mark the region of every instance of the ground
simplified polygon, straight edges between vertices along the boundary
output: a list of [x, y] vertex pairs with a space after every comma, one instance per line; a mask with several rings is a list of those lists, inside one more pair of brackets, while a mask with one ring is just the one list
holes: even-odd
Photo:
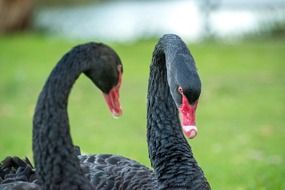
[[[285, 175], [285, 151], [284, 147], [285, 129], [284, 125], [285, 119], [285, 46], [284, 39], [262, 39], [237, 42], [208, 42], [189, 44], [190, 49], [196, 61], [202, 82], [202, 93], [197, 112], [197, 121], [199, 133], [196, 139], [190, 141], [194, 154], [205, 173], [213, 189], [225, 190], [270, 189], [285, 189], [284, 179]], [[121, 99], [124, 114], [118, 121], [112, 118], [100, 92], [96, 89], [86, 77], [81, 76], [74, 88], [69, 101], [69, 113], [74, 143], [80, 145], [83, 152], [88, 153], [112, 153], [119, 154], [129, 157], [149, 166], [146, 139], [146, 100], [147, 86], [151, 56], [156, 40], [150, 40], [124, 44], [109, 43], [119, 54], [124, 65], [124, 72]], [[32, 131], [32, 118], [36, 100], [43, 84], [52, 68], [62, 56], [66, 52], [73, 46], [84, 41], [70, 41], [31, 33], [33, 34], [17, 34], [0, 38], [0, 160], [9, 155], [15, 155], [32, 157], [31, 139]]]

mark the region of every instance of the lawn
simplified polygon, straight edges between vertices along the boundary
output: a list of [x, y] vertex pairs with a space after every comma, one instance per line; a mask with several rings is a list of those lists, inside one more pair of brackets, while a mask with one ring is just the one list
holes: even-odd
[[[222, 190], [245, 190], [249, 189], [274, 190], [285, 189], [285, 150], [284, 146], [285, 132], [285, 46], [284, 39], [269, 39], [265, 40], [251, 40], [240, 42], [225, 43], [221, 42], [208, 42], [189, 44], [192, 53], [195, 58], [202, 82], [202, 93], [197, 115], [199, 134], [197, 138], [189, 142], [200, 165], [203, 169], [213, 189]], [[146, 98], [149, 67], [152, 52], [155, 44], [155, 40], [150, 40], [133, 43], [123, 44], [109, 44], [118, 52], [124, 65], [124, 73], [121, 100], [124, 116], [117, 120], [112, 118], [100, 92], [83, 75], [77, 82], [69, 100], [69, 113], [72, 135], [75, 144], [79, 144], [84, 153], [112, 153], [119, 154], [129, 157], [149, 166], [146, 139]], [[31, 137], [32, 133], [32, 118], [36, 100], [43, 84], [52, 68], [65, 52], [75, 45], [84, 41], [69, 41], [62, 39], [47, 37], [37, 34], [23, 34], [6, 37], [0, 37], [0, 161], [8, 155], [27, 156], [32, 159]]]

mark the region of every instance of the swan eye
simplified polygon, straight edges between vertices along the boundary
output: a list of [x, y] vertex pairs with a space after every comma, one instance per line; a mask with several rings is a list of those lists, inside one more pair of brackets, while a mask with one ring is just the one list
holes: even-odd
[[119, 88], [120, 88], [122, 81], [122, 73], [123, 75], [122, 65], [118, 65], [117, 67], [118, 73], [118, 81], [116, 87]]
[[178, 91], [182, 96], [183, 94], [183, 90], [181, 86], [178, 87]]

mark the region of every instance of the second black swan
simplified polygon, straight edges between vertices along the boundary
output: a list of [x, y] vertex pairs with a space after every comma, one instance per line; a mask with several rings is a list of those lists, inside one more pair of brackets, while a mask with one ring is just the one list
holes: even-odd
[[[201, 90], [201, 84], [194, 60], [190, 52], [184, 42], [177, 35], [169, 34], [162, 37], [157, 44], [153, 53], [152, 62], [150, 69], [147, 104], [147, 137], [149, 156], [154, 171], [142, 165], [137, 162], [121, 156], [109, 155], [94, 155], [93, 160], [89, 155], [81, 164], [82, 168], [86, 167], [89, 172], [92, 183], [96, 189], [109, 190], [153, 190], [157, 189], [164, 190], [207, 190], [211, 189], [209, 184], [202, 170], [199, 166], [185, 137], [193, 138], [197, 135], [197, 131], [195, 119], [195, 114]], [[82, 161], [86, 156], [80, 156]], [[179, 118], [179, 112], [181, 115], [181, 122]]]

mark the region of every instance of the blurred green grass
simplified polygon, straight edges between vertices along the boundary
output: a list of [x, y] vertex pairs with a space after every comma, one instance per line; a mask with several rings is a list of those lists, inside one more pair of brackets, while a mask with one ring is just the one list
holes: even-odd
[[[285, 133], [285, 79], [284, 75], [285, 67], [285, 46], [284, 39], [267, 39], [232, 43], [214, 42], [206, 42], [188, 45], [195, 58], [202, 81], [202, 93], [197, 115], [199, 135], [195, 140], [189, 141], [195, 155], [211, 184], [213, 189], [225, 190], [262, 189], [285, 189], [285, 169], [284, 165], [285, 153], [284, 145]], [[84, 76], [80, 77], [72, 92], [69, 102], [69, 111], [72, 135], [75, 143], [79, 145], [84, 153], [112, 153], [127, 156], [149, 166], [146, 139], [146, 93], [151, 56], [156, 40], [150, 40], [127, 44], [110, 44], [119, 54], [124, 65], [123, 84], [121, 94], [121, 101], [124, 111], [124, 116], [117, 120], [112, 119], [100, 93]], [[37, 34], [23, 34], [0, 37], [0, 160], [9, 155], [15, 155], [32, 157], [31, 141], [32, 129], [32, 116], [36, 100], [43, 84], [52, 68], [65, 52], [75, 45], [84, 41], [67, 41], [62, 39], [47, 37]]]

